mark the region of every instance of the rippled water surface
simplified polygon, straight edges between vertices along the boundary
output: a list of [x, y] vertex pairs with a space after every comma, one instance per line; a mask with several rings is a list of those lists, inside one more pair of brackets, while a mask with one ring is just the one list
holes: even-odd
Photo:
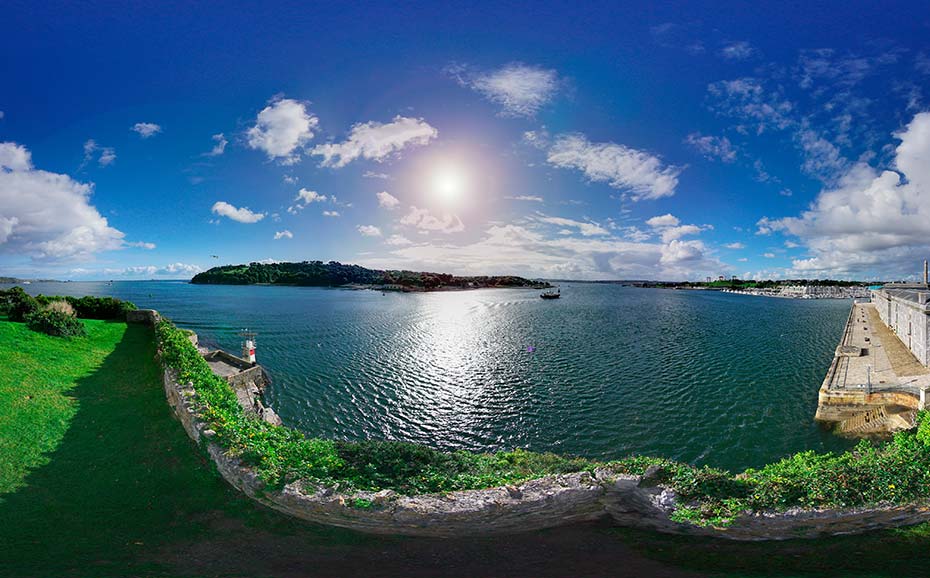
[[269, 286], [198, 286], [181, 282], [36, 283], [27, 287], [31, 293], [114, 295], [163, 312], [180, 326], [195, 330], [204, 341], [238, 353], [237, 331], [245, 327], [259, 332], [258, 357], [274, 379], [266, 395], [286, 423], [314, 435], [349, 439], [378, 438], [418, 442], [445, 449], [462, 448], [474, 450], [522, 447], [607, 458], [646, 453], [733, 469], [760, 465], [802, 449], [837, 450], [849, 445], [813, 424], [818, 388], [830, 362], [851, 304], [848, 300], [797, 301], [718, 293], [630, 288], [603, 284], [562, 284], [563, 299], [543, 302], [535, 290], [509, 289], [419, 294]]

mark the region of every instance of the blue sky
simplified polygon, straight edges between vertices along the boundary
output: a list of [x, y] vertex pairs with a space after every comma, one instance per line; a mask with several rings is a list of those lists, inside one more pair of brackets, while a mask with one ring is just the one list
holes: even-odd
[[786, 5], [782, 3], [459, 3], [350, 4], [262, 3], [141, 4], [12, 2], [0, 18], [0, 173], [0, 275], [81, 279], [184, 278], [213, 265], [265, 260], [337, 260], [377, 267], [586, 279], [702, 279], [706, 276], [902, 278], [917, 274], [930, 249], [930, 14], [921, 3]]

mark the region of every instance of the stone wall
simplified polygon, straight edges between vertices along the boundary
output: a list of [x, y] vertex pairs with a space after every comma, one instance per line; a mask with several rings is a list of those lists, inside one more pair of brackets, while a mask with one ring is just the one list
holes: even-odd
[[[930, 365], [930, 344], [927, 339], [930, 334], [930, 320], [927, 301], [930, 296], [930, 292], [914, 290], [898, 290], [883, 288], [872, 292], [872, 300], [882, 320], [898, 337], [901, 341], [924, 366]], [[902, 297], [903, 293], [913, 293], [918, 300], [912, 300]]]
[[173, 371], [165, 369], [163, 379], [167, 400], [188, 435], [205, 449], [226, 481], [258, 502], [288, 515], [313, 522], [379, 534], [443, 537], [515, 533], [607, 518], [619, 525], [677, 534], [700, 535], [746, 541], [775, 540], [855, 533], [878, 529], [911, 525], [930, 520], [930, 507], [920, 504], [837, 510], [793, 510], [782, 513], [744, 515], [725, 528], [702, 527], [674, 522], [669, 518], [677, 506], [674, 491], [653, 482], [655, 471], [642, 476], [621, 475], [606, 468], [593, 472], [548, 476], [513, 486], [416, 496], [401, 496], [392, 491], [341, 493], [331, 488], [313, 486], [297, 480], [280, 490], [267, 490], [253, 470], [211, 440], [215, 434], [200, 419], [192, 402], [194, 391], [192, 385], [179, 383]]

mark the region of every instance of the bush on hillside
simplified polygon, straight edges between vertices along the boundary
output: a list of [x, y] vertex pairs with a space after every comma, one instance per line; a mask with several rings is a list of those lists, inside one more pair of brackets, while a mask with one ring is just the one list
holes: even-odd
[[86, 335], [86, 330], [82, 322], [77, 319], [74, 315], [71, 315], [59, 308], [48, 308], [36, 311], [27, 315], [25, 319], [28, 327], [33, 330], [54, 336], [65, 337], [80, 337]]
[[67, 301], [63, 300], [56, 300], [58, 301], [53, 301], [46, 305], [43, 309], [51, 311], [56, 311], [67, 315], [72, 317], [76, 317], [77, 315], [73, 307]]
[[6, 291], [0, 292], [0, 307], [8, 316], [10, 320], [20, 322], [25, 321], [26, 317], [39, 310], [39, 304], [34, 298], [30, 296], [20, 287], [14, 287]]

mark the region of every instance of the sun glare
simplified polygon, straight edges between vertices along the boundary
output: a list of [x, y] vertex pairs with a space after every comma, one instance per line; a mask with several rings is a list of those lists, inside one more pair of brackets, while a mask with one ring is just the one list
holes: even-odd
[[433, 174], [432, 187], [434, 194], [440, 199], [445, 202], [452, 202], [458, 199], [464, 191], [465, 187], [465, 179], [461, 170], [456, 167], [444, 166], [437, 169]]

